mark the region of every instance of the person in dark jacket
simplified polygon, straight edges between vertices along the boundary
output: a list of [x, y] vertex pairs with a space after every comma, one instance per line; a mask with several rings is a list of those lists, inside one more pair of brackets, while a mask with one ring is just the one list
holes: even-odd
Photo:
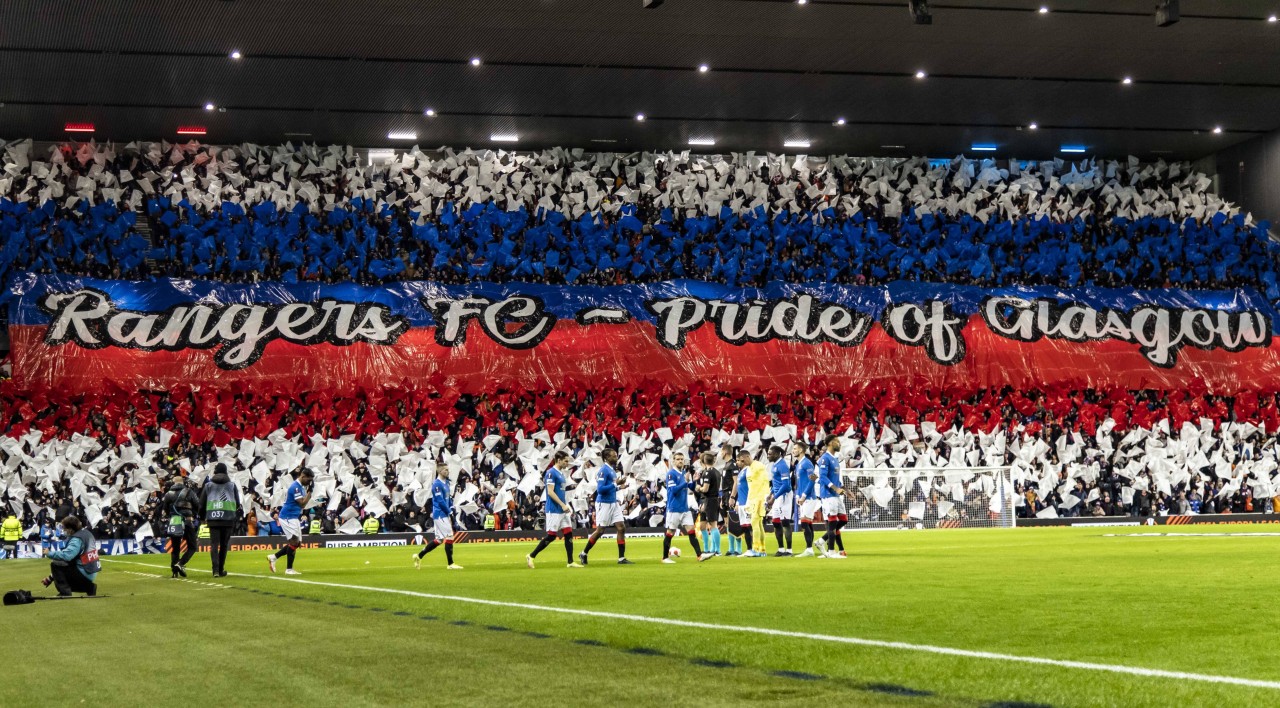
[[1121, 516], [1125, 515], [1122, 505], [1113, 499], [1110, 493], [1102, 493], [1102, 507], [1105, 515], [1112, 516]]
[[1137, 489], [1133, 498], [1133, 515], [1143, 517], [1152, 515], [1152, 499], [1149, 493], [1143, 489]]
[[74, 514], [75, 510], [74, 506], [70, 503], [70, 495], [68, 493], [62, 495], [60, 502], [55, 513], [55, 519], [62, 519]]
[[239, 491], [235, 484], [231, 482], [225, 463], [218, 462], [213, 474], [203, 487], [198, 505], [203, 522], [209, 529], [211, 545], [210, 550], [213, 577], [226, 577], [225, 562], [233, 529], [239, 519], [241, 505]]
[[[172, 577], [186, 577], [185, 566], [197, 551], [197, 509], [199, 501], [196, 495], [187, 485], [185, 478], [178, 477], [163, 498], [162, 507], [164, 511], [166, 522], [170, 527], [170, 548]], [[178, 520], [173, 517], [181, 517], [181, 533], [175, 536], [176, 525], [171, 522]], [[182, 549], [183, 541], [187, 542], [185, 552]]]
[[75, 515], [68, 515], [61, 522], [63, 528], [70, 536], [65, 547], [61, 550], [51, 551], [48, 556], [51, 560], [51, 574], [42, 581], [45, 588], [54, 583], [60, 597], [69, 597], [76, 592], [82, 592], [91, 597], [97, 594], [96, 578], [101, 569], [96, 541], [92, 535]]

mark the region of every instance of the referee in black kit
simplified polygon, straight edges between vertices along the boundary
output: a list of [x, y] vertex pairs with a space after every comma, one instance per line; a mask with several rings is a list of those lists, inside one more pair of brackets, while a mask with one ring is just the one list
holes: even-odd
[[696, 489], [701, 499], [701, 527], [705, 538], [709, 535], [711, 539], [710, 544], [705, 546], [709, 552], [719, 555], [719, 544], [720, 538], [719, 523], [721, 504], [720, 496], [721, 486], [721, 474], [715, 466], [715, 454], [709, 451], [703, 451], [699, 457], [702, 467]]
[[736, 540], [732, 534], [730, 526], [735, 520], [735, 502], [732, 497], [735, 474], [737, 469], [735, 456], [733, 448], [726, 444], [720, 450], [720, 461], [723, 465], [723, 470], [718, 469], [721, 475], [721, 486], [718, 497], [720, 505], [720, 517], [725, 525], [720, 535], [729, 537], [730, 552], [726, 555], [737, 555], [739, 552], [734, 551]]

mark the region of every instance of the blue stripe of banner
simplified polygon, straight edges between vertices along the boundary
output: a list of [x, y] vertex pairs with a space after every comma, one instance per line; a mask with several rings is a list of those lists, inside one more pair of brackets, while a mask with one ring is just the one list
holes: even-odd
[[1117, 288], [1093, 288], [1011, 287], [990, 289], [967, 286], [903, 282], [881, 287], [857, 287], [814, 283], [808, 284], [778, 283], [762, 288], [735, 288], [698, 281], [684, 280], [613, 287], [478, 283], [460, 286], [423, 282], [400, 282], [374, 288], [352, 284], [236, 284], [187, 280], [119, 281], [27, 274], [15, 277], [8, 292], [11, 325], [46, 325], [50, 318], [36, 306], [40, 297], [49, 292], [67, 292], [90, 287], [107, 293], [121, 310], [160, 311], [192, 301], [252, 304], [277, 304], [312, 301], [323, 298], [383, 304], [417, 327], [435, 326], [434, 318], [422, 303], [423, 299], [479, 296], [499, 300], [516, 294], [539, 297], [559, 319], [571, 319], [581, 310], [598, 307], [614, 307], [628, 310], [634, 319], [652, 323], [655, 319], [644, 307], [645, 301], [685, 296], [739, 302], [757, 299], [782, 299], [805, 293], [879, 318], [888, 303], [923, 303], [929, 300], [945, 300], [958, 315], [975, 315], [983, 299], [992, 295], [1074, 301], [1095, 308], [1131, 309], [1146, 304], [1168, 307], [1237, 311], [1254, 310], [1266, 313], [1274, 324], [1280, 321], [1274, 308], [1254, 289], [1241, 289], [1220, 291], [1144, 290]]

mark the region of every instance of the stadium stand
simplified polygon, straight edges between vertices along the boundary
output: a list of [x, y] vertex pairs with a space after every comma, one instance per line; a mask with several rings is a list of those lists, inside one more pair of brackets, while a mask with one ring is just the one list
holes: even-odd
[[536, 154], [406, 151], [371, 164], [351, 147], [219, 147], [147, 143], [118, 148], [85, 143], [52, 147], [48, 156], [33, 156], [30, 140], [5, 145], [0, 210], [5, 238], [0, 273], [27, 271], [132, 278], [155, 276], [371, 283], [415, 279], [449, 282], [516, 280], [605, 285], [687, 278], [745, 286], [777, 281], [876, 284], [902, 280], [986, 285], [1258, 287], [1272, 300], [1280, 299], [1275, 277], [1280, 246], [1266, 238], [1268, 227], [1208, 191], [1211, 181], [1185, 164], [1051, 161], [998, 167], [994, 161], [763, 156], [698, 157], [685, 154], [601, 154], [556, 150]]
[[[1275, 275], [1280, 247], [1267, 236], [1268, 226], [1211, 193], [1209, 179], [1182, 164], [950, 161], [661, 154], [610, 155], [556, 149], [537, 154], [408, 151], [372, 158], [349, 147], [65, 144], [36, 156], [30, 140], [6, 144], [0, 190], [0, 273], [60, 273], [119, 279], [162, 277], [284, 282], [497, 281], [610, 285], [687, 278], [738, 286], [783, 281], [877, 284], [901, 280], [983, 285], [1251, 288], [1280, 301]], [[388, 531], [424, 527], [424, 495], [411, 484], [422, 462], [440, 453], [460, 470], [459, 501], [475, 529], [492, 513], [499, 528], [539, 524], [539, 495], [525, 478], [553, 448], [578, 447], [577, 475], [606, 443], [624, 445], [623, 468], [638, 493], [629, 499], [628, 521], [640, 525], [661, 509], [659, 486], [644, 460], [669, 440], [691, 449], [736, 435], [762, 443], [843, 435], [854, 467], [1012, 465], [1022, 515], [1136, 515], [1273, 510], [1280, 502], [1273, 431], [1280, 429], [1280, 399], [1274, 391], [873, 387], [855, 391], [824, 388], [769, 393], [644, 387], [449, 394], [437, 381], [417, 388], [293, 394], [270, 390], [21, 391], [8, 381], [0, 389], [0, 447], [8, 505], [23, 512], [24, 528], [39, 529], [59, 507], [82, 514], [100, 537], [131, 537], [153, 517], [157, 475], [198, 472], [221, 456], [236, 455], [249, 496], [274, 494], [276, 478], [302, 461], [328, 470], [345, 490], [322, 514], [325, 530], [374, 514]], [[910, 488], [911, 500], [935, 505], [952, 490]], [[852, 514], [877, 515], [875, 504], [859, 491]], [[90, 509], [81, 504], [87, 489], [104, 501]]]
[[[251, 497], [301, 461], [330, 470], [351, 490], [323, 516], [330, 528], [348, 507], [379, 516], [390, 530], [409, 527], [430, 503], [406, 488], [425, 457], [405, 451], [426, 449], [425, 460], [441, 453], [460, 469], [459, 488], [470, 525], [479, 529], [487, 512], [518, 528], [538, 523], [538, 494], [503, 486], [524, 480], [533, 462], [554, 449], [584, 447], [574, 467], [578, 479], [607, 440], [627, 444], [622, 466], [645, 493], [633, 499], [628, 518], [642, 525], [660, 506], [658, 488], [643, 458], [661, 448], [660, 429], [694, 449], [718, 436], [755, 434], [763, 444], [783, 443], [795, 436], [812, 440], [821, 429], [844, 435], [855, 467], [1012, 465], [1017, 490], [1026, 500], [1017, 513], [1028, 517], [1052, 507], [1058, 516], [1264, 511], [1277, 505], [1277, 451], [1266, 431], [1280, 428], [1280, 395], [1243, 392], [1232, 397], [1180, 391], [932, 391], [885, 389], [854, 394], [799, 392], [790, 395], [740, 396], [720, 392], [626, 391], [515, 393], [469, 396], [394, 390], [336, 396], [320, 392], [291, 396], [254, 392], [178, 391], [127, 396], [19, 395], [7, 383], [0, 409], [5, 425], [0, 451], [7, 469], [20, 469], [33, 478], [22, 491], [10, 486], [9, 497], [41, 509], [79, 498], [77, 484], [106, 495], [107, 505], [90, 516], [101, 532], [130, 536], [150, 517], [148, 481], [154, 465], [171, 472], [198, 470], [227, 455], [239, 458]], [[27, 528], [43, 522], [38, 511], [26, 518]], [[922, 490], [912, 488], [913, 501], [928, 501]], [[860, 514], [874, 512], [861, 494]], [[91, 476], [71, 482], [78, 470]]]

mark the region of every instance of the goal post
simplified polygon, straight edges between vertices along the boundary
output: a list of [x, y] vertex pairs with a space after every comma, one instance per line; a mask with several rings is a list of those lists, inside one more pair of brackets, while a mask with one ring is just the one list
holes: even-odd
[[984, 467], [842, 468], [844, 494], [849, 520], [845, 529], [936, 528], [1012, 528], [1015, 524], [1015, 496], [1011, 466]]

